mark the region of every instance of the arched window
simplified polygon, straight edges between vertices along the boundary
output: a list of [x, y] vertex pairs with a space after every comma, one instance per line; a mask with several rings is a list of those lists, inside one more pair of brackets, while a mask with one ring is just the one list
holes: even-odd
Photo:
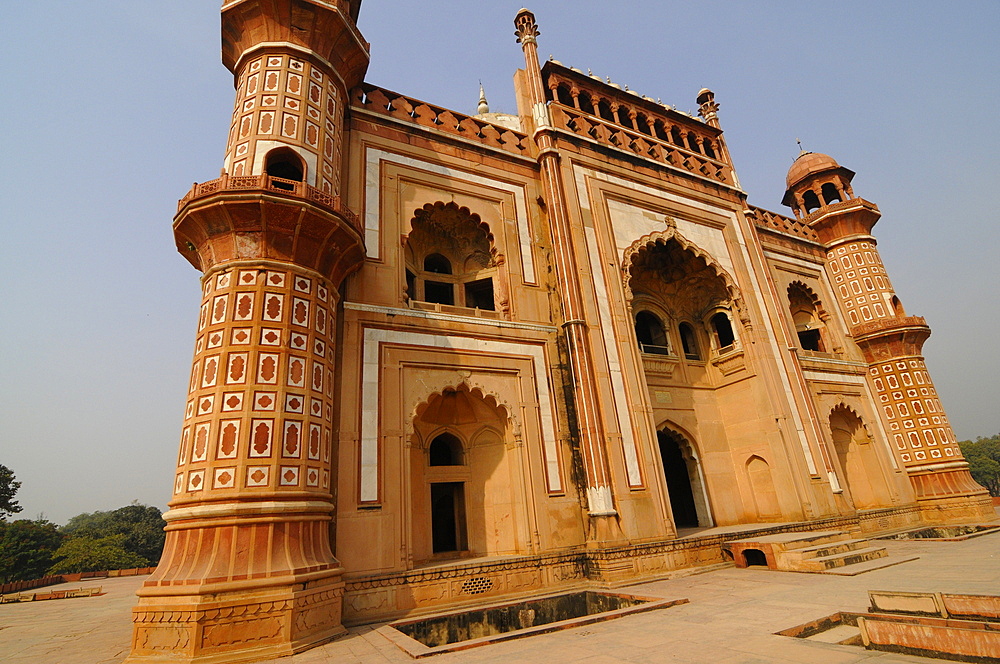
[[678, 328], [683, 348], [685, 358], [691, 360], [700, 360], [701, 358], [698, 346], [697, 338], [693, 327], [688, 322], [683, 322], [679, 324]]
[[598, 113], [600, 117], [606, 120], [614, 122], [615, 120], [614, 115], [609, 104], [605, 99], [601, 99], [598, 104]]
[[803, 193], [803, 202], [807, 214], [822, 206], [815, 192], [808, 190]]
[[594, 107], [589, 94], [585, 92], [580, 92], [578, 99], [579, 107], [582, 112], [594, 115], [595, 113]]
[[891, 300], [892, 307], [895, 315], [901, 317], [905, 316], [906, 314], [900, 299], [894, 295]]
[[647, 353], [665, 355], [669, 354], [668, 342], [663, 324], [656, 315], [648, 311], [639, 311], [635, 317], [635, 330], [637, 341], [642, 352]]
[[425, 257], [424, 262], [424, 272], [440, 274], [452, 274], [452, 269], [450, 261], [445, 257], [438, 253], [434, 253]]
[[818, 308], [818, 299], [810, 289], [800, 282], [796, 281], [789, 285], [788, 290], [789, 310], [799, 343], [800, 348], [807, 351], [822, 352], [826, 350], [822, 332], [823, 324], [820, 318]]
[[715, 334], [719, 350], [722, 351], [727, 349], [735, 343], [735, 337], [729, 317], [723, 312], [719, 312], [711, 317], [710, 322]]
[[462, 457], [462, 445], [459, 439], [453, 435], [446, 432], [435, 437], [430, 444], [428, 452], [428, 465], [433, 466], [457, 466], [463, 464]]
[[823, 199], [827, 205], [837, 202], [842, 200], [841, 196], [836, 187], [833, 183], [827, 183], [822, 185], [821, 191]]
[[[293, 149], [282, 147], [270, 151], [266, 154], [264, 172], [273, 178], [299, 182], [304, 182], [304, 165], [301, 158]], [[294, 190], [294, 184], [282, 182], [272, 182], [273, 186], [288, 190]]]
[[406, 240], [406, 264], [405, 275], [407, 300], [493, 311], [496, 307], [494, 284], [497, 268], [493, 258], [493, 237], [487, 225], [466, 208], [440, 202], [426, 205], [416, 211], [411, 223], [411, 231]]

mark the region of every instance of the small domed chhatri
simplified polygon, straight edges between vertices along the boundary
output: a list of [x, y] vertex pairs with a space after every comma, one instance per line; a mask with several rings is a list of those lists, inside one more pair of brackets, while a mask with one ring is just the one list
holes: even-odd
[[808, 176], [820, 172], [840, 168], [840, 166], [834, 158], [826, 154], [806, 151], [802, 151], [793, 163], [786, 176], [786, 187], [790, 189], [795, 184], [799, 182]]

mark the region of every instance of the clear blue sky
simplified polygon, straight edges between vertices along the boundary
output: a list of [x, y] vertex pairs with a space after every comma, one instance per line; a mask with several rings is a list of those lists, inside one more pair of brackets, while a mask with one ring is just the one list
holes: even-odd
[[[195, 181], [212, 180], [220, 171], [233, 96], [232, 79], [219, 62], [219, 1], [38, 0], [5, 3], [0, 73], [2, 146], [0, 281], [0, 459], [23, 483], [19, 496], [26, 518], [43, 514], [60, 524], [79, 512], [117, 508], [135, 499], [165, 508], [171, 485], [199, 300], [198, 275], [174, 250], [170, 224], [177, 201]], [[732, 156], [751, 203], [780, 212], [785, 172], [798, 151], [794, 139], [856, 171], [855, 192], [879, 205], [884, 217], [875, 230], [883, 259], [909, 314], [925, 315], [935, 332], [925, 347], [929, 368], [960, 439], [1000, 432], [1000, 361], [997, 260], [1000, 226], [997, 204], [1000, 89], [1000, 2], [980, 2], [626, 2], [544, 0], [530, 5], [540, 23], [540, 52], [691, 112], [701, 86], [715, 90]], [[494, 110], [514, 111], [511, 76], [523, 59], [511, 33], [518, 2], [364, 0], [360, 27], [373, 46], [369, 82], [471, 114], [482, 78]]]

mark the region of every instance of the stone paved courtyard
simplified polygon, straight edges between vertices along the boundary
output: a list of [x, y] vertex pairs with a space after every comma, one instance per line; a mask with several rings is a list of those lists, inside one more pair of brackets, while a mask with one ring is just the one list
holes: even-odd
[[[431, 664], [502, 662], [506, 664], [557, 664], [581, 662], [588, 664], [695, 662], [727, 663], [804, 662], [815, 664], [926, 662], [944, 661], [867, 651], [859, 647], [828, 644], [776, 636], [772, 633], [842, 610], [865, 611], [868, 589], [1000, 594], [1000, 533], [957, 542], [883, 541], [893, 559], [918, 555], [920, 559], [852, 577], [732, 568], [628, 587], [637, 594], [690, 599], [689, 604], [565, 630], [432, 657]], [[123, 660], [128, 653], [131, 629], [130, 614], [142, 576], [62, 585], [68, 588], [101, 584], [106, 594], [98, 597], [0, 605], [0, 660], [8, 664], [106, 664]], [[377, 625], [353, 628], [342, 639], [290, 658], [265, 661], [287, 664], [373, 664], [414, 661], [375, 630]]]

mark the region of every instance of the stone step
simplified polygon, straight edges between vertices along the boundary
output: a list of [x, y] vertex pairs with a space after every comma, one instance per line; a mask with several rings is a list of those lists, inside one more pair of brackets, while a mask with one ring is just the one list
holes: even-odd
[[866, 539], [851, 539], [824, 543], [809, 547], [789, 550], [785, 552], [786, 556], [799, 559], [826, 557], [870, 547], [872, 543]]
[[847, 552], [820, 557], [802, 559], [795, 567], [803, 570], [818, 571], [847, 566], [869, 561], [887, 556], [889, 552], [883, 547], [868, 547]]
[[837, 567], [819, 571], [819, 573], [826, 574], [844, 576], [853, 576], [880, 569], [919, 559], [918, 555], [913, 557], [897, 558], [888, 558], [884, 557], [841, 567]]

